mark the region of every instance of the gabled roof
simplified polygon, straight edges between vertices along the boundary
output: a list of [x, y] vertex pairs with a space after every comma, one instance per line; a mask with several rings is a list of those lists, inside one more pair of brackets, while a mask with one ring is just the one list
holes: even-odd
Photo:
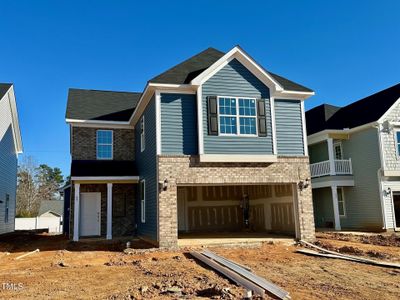
[[[188, 84], [195, 78], [211, 66], [226, 54], [225, 53], [214, 48], [209, 48], [182, 62], [150, 80], [149, 83]], [[285, 90], [305, 92], [312, 92], [312, 90], [278, 75], [268, 71], [263, 68], [265, 72], [272, 76]]]
[[135, 92], [126, 92], [104, 91], [97, 90], [75, 89], [69, 89], [66, 116], [67, 119], [80, 120], [114, 121], [129, 121], [130, 118], [141, 96], [141, 93]]
[[[0, 83], [0, 102], [3, 98], [3, 101], [9, 101], [9, 107], [11, 111], [11, 120], [14, 139], [15, 149], [16, 153], [22, 153], [23, 150], [21, 134], [20, 130], [18, 113], [15, 96], [13, 84], [11, 83]], [[4, 132], [2, 129], [2, 126], [0, 126], [0, 140], [3, 136]], [[5, 117], [4, 116], [0, 116], [0, 119]], [[4, 96], [8, 93], [8, 97]]]
[[42, 200], [40, 204], [39, 212], [39, 216], [47, 212], [52, 212], [57, 214], [57, 215], [61, 216], [63, 215], [64, 201], [56, 200]]
[[310, 135], [326, 129], [336, 129], [353, 128], [379, 120], [392, 106], [400, 97], [400, 83], [391, 87], [381, 91], [362, 99], [341, 108], [325, 104], [316, 107], [306, 112], [307, 134]]
[[0, 83], [0, 101], [3, 97], [8, 91], [11, 88], [12, 84], [10, 83]]

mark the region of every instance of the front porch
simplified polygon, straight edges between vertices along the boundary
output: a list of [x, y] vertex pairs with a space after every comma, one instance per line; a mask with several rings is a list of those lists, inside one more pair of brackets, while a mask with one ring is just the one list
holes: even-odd
[[97, 238], [110, 240], [114, 237], [135, 236], [135, 213], [136, 187], [138, 180], [135, 178], [110, 178], [95, 179], [91, 178], [73, 178], [73, 201], [71, 201], [71, 233], [73, 241], [77, 241], [90, 238], [92, 240]]

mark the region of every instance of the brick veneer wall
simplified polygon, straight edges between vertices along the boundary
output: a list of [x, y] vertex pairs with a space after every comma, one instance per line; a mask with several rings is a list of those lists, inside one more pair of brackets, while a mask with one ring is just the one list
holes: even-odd
[[[132, 236], [135, 232], [135, 210], [136, 188], [136, 184], [113, 184], [113, 200], [117, 201], [116, 197], [122, 197], [125, 193], [127, 197], [126, 202], [126, 215], [119, 217], [113, 217], [112, 226], [112, 233], [114, 237], [123, 236]], [[80, 184], [80, 193], [91, 192], [101, 192], [101, 235], [105, 238], [107, 230], [107, 184]], [[74, 204], [75, 192], [74, 185], [72, 185], [71, 193], [70, 218], [70, 238], [73, 238], [74, 224]]]
[[297, 220], [298, 221], [299, 237], [306, 240], [311, 240], [315, 238], [315, 233], [311, 187], [309, 187], [300, 192], [297, 186], [298, 181], [310, 178], [308, 157], [280, 157], [276, 163], [242, 163], [238, 164], [226, 163], [200, 163], [197, 156], [160, 156], [158, 159], [159, 171], [159, 181], [168, 180], [168, 189], [159, 193], [159, 247], [173, 247], [177, 245], [178, 226], [177, 215], [177, 186], [182, 185], [196, 185], [251, 184], [270, 184], [279, 183], [292, 184], [296, 186], [297, 194], [297, 202], [293, 208], [298, 211]]
[[[71, 151], [73, 160], [96, 160], [96, 131], [100, 128], [78, 127], [72, 127]], [[113, 130], [113, 160], [135, 160], [135, 154], [134, 129], [110, 129]]]

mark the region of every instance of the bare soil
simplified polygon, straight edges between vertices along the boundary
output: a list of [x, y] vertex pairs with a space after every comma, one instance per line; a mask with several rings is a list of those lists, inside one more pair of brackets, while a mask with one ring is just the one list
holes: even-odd
[[[151, 299], [206, 298], [223, 299], [240, 299], [243, 295], [243, 290], [195, 260], [187, 252], [191, 249], [169, 250], [171, 251], [149, 249], [150, 245], [140, 242], [133, 242], [131, 246], [137, 249], [124, 253], [125, 242], [86, 242], [73, 243], [60, 236], [16, 234], [11, 236], [0, 238], [0, 299]], [[289, 291], [293, 299], [400, 299], [400, 270], [379, 267], [339, 260], [306, 256], [295, 252], [298, 246], [286, 246], [282, 244], [264, 244], [260, 247], [252, 248], [231, 247], [227, 248], [219, 247], [210, 250], [251, 268], [256, 273]], [[318, 235], [318, 243], [329, 246], [336, 250], [349, 246], [351, 254], [369, 256], [368, 251], [373, 251], [387, 255], [376, 259], [400, 261], [400, 247], [390, 245], [386, 246], [366, 244], [356, 238], [345, 241], [326, 234]], [[39, 248], [41, 252], [16, 260], [20, 255]]]

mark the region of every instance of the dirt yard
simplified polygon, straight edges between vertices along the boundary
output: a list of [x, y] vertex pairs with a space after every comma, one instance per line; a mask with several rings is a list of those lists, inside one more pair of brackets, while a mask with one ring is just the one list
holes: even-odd
[[[70, 242], [59, 236], [19, 234], [0, 238], [0, 299], [41, 299], [168, 299], [189, 298], [240, 299], [243, 294], [242, 289], [192, 259], [188, 253], [188, 249], [172, 251], [162, 251], [144, 250], [150, 246], [140, 242], [132, 242], [133, 247], [142, 249], [129, 254], [123, 252], [125, 242]], [[306, 256], [295, 252], [298, 246], [288, 246], [280, 244], [265, 244], [256, 248], [211, 248], [217, 253], [242, 264], [249, 266], [253, 271], [289, 291], [293, 299], [400, 299], [400, 269], [392, 269], [333, 259]], [[341, 252], [387, 261], [400, 262], [400, 236], [370, 237], [324, 233], [317, 236], [317, 244]], [[16, 257], [38, 248], [41, 252], [16, 260]]]

